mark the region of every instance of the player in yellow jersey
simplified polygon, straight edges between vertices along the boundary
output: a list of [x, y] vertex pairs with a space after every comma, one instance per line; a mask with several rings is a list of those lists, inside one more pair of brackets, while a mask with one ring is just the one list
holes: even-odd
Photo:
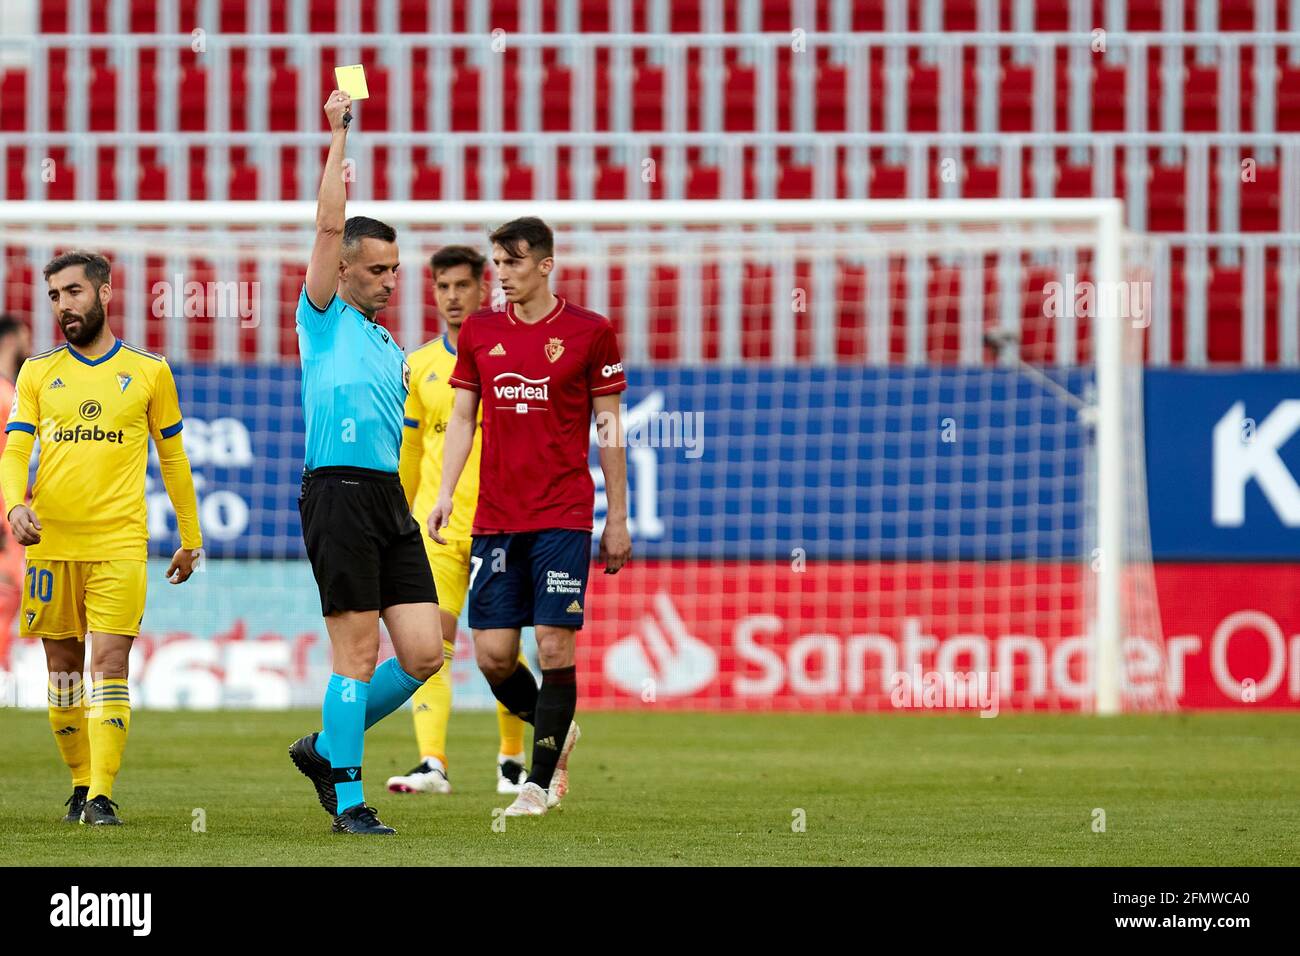
[[[455, 393], [448, 380], [456, 362], [456, 345], [462, 321], [480, 308], [485, 292], [483, 277], [485, 257], [468, 246], [446, 246], [431, 258], [436, 305], [448, 328], [443, 335], [413, 352], [408, 359], [411, 372], [399, 469], [403, 486], [414, 516], [423, 528], [436, 501], [441, 478], [443, 441]], [[438, 594], [446, 665], [415, 692], [412, 701], [421, 762], [407, 774], [390, 778], [387, 785], [391, 792], [450, 793], [445, 740], [452, 699], [451, 666], [457, 623], [470, 582], [471, 528], [478, 497], [480, 430], [477, 434], [461, 481], [457, 488], [452, 523], [444, 532], [447, 545], [436, 544], [426, 534], [425, 543]], [[516, 794], [525, 780], [524, 722], [498, 703], [500, 746], [497, 763], [497, 792]], [[521, 652], [520, 663], [527, 671], [527, 663]]]
[[[164, 483], [178, 519], [182, 547], [175, 552], [166, 575], [173, 585], [185, 582], [192, 574], [201, 542], [194, 485], [181, 439], [182, 419], [174, 378], [165, 359], [117, 340], [106, 322], [106, 309], [112, 298], [110, 263], [102, 256], [87, 252], [66, 252], [44, 268], [52, 310], [67, 343], [27, 359], [19, 372], [0, 462], [0, 486], [13, 539], [27, 548], [19, 636], [43, 639], [49, 676], [49, 721], [60, 753], [71, 772], [74, 790], [64, 821], [100, 825], [120, 824], [111, 796], [129, 731], [128, 657], [142, 621], [146, 595], [147, 523], [145, 480], [149, 436], [155, 440]], [[24, 504], [31, 451], [39, 435], [41, 449], [31, 505]], [[91, 689], [84, 693], [85, 635], [91, 633]]]

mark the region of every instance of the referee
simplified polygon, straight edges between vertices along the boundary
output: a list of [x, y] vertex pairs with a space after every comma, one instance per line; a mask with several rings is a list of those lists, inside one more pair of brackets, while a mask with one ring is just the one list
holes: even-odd
[[[333, 816], [333, 831], [357, 834], [392, 834], [363, 799], [362, 768], [365, 730], [402, 705], [444, 662], [435, 588], [418, 526], [409, 510], [397, 472], [409, 371], [402, 350], [374, 316], [385, 307], [397, 285], [398, 251], [394, 228], [365, 216], [346, 219], [342, 167], [350, 97], [335, 89], [324, 105], [332, 137], [318, 196], [315, 240], [296, 312], [306, 433], [306, 461], [299, 504], [304, 540], [318, 588], [333, 655], [333, 668], [324, 697], [321, 731], [293, 742], [289, 757], [312, 782], [322, 807]], [[397, 656], [377, 667], [380, 617], [387, 627]]]

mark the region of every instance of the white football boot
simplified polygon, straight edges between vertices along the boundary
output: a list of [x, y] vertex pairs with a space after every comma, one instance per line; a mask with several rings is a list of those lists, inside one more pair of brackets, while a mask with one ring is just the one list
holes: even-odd
[[569, 789], [567, 764], [571, 753], [581, 736], [579, 727], [575, 722], [571, 722], [553, 774], [549, 794], [550, 806], [556, 806], [566, 795]]
[[497, 763], [497, 794], [518, 794], [527, 778], [527, 772], [523, 762], [523, 755], [519, 754], [519, 759], [503, 757], [499, 755]]
[[452, 788], [444, 767], [436, 758], [426, 757], [414, 768], [405, 775], [390, 777], [387, 782], [387, 789], [394, 793], [414, 793], [451, 794]]
[[506, 817], [522, 816], [537, 816], [544, 815], [548, 808], [548, 794], [537, 783], [525, 782], [514, 801], [504, 812]]

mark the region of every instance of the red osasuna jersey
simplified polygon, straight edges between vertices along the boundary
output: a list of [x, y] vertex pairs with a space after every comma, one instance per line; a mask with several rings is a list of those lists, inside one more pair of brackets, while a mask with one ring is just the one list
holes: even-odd
[[559, 298], [549, 315], [532, 324], [516, 319], [511, 304], [504, 311], [482, 310], [469, 317], [462, 326], [451, 385], [480, 393], [483, 429], [479, 496], [473, 534], [509, 533], [549, 529], [592, 530], [595, 492], [588, 465], [589, 438], [594, 396], [623, 392], [627, 387], [615, 334], [607, 318]]

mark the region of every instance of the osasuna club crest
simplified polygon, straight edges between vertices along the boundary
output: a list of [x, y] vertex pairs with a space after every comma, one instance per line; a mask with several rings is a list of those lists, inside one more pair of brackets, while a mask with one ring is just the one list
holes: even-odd
[[552, 337], [544, 348], [546, 356], [551, 363], [556, 362], [561, 356], [565, 350], [561, 338], [556, 338]]

